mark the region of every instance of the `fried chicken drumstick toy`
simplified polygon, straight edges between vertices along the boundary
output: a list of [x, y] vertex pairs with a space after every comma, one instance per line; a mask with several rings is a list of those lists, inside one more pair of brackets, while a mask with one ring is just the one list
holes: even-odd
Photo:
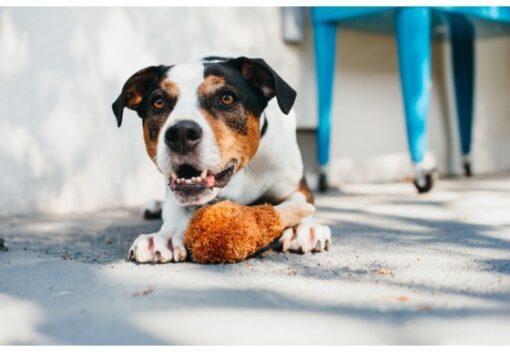
[[251, 256], [268, 245], [281, 234], [285, 228], [298, 225], [302, 219], [314, 213], [316, 207], [307, 203], [287, 203], [276, 206], [269, 205], [245, 206], [228, 201], [220, 202], [197, 210], [191, 219], [184, 237], [184, 244], [191, 253], [191, 257], [194, 262], [204, 264], [233, 263], [241, 261]]

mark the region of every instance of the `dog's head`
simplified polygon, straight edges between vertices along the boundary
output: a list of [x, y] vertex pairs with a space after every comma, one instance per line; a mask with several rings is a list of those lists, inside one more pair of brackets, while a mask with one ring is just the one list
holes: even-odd
[[261, 136], [260, 117], [270, 99], [276, 98], [280, 108], [286, 115], [290, 110], [297, 94], [263, 59], [240, 58], [212, 60], [196, 63], [171, 66], [151, 66], [137, 72], [127, 80], [119, 96], [112, 106], [119, 128], [122, 122], [124, 107], [135, 110], [143, 120], [143, 134], [147, 152], [160, 171], [168, 178], [170, 187], [182, 205], [194, 205], [203, 204], [215, 198], [221, 188], [226, 186], [234, 174], [243, 168], [256, 153]]

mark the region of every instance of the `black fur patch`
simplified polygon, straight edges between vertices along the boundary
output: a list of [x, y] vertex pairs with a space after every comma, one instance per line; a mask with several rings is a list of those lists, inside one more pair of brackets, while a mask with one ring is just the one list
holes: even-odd
[[170, 110], [169, 110], [163, 114], [156, 115], [150, 114], [147, 116], [143, 118], [143, 123], [148, 125], [147, 126], [150, 140], [156, 140], [159, 134], [159, 132], [161, 128], [164, 124], [167, 118], [170, 113]]
[[240, 110], [238, 109], [230, 111], [228, 113], [224, 113], [224, 116], [225, 124], [230, 128], [236, 132], [242, 135], [246, 135], [248, 131], [247, 130], [247, 120], [248, 120], [246, 115], [242, 113], [239, 113], [235, 110]]
[[203, 57], [202, 61], [226, 61], [232, 58], [213, 56]]
[[250, 112], [255, 116], [259, 117], [267, 106], [267, 100], [261, 92], [246, 81], [239, 71], [236, 67], [227, 62], [221, 62], [217, 63], [204, 63], [204, 79], [211, 75], [223, 77], [229, 90], [235, 93], [240, 103]]
[[280, 108], [284, 114], [288, 114], [294, 103], [295, 102], [296, 94], [295, 90], [286, 83], [263, 59], [257, 58], [238, 57], [225, 62], [237, 69], [243, 77], [252, 87], [260, 92], [265, 98], [268, 101], [275, 97]]
[[118, 126], [120, 127], [122, 122], [124, 108], [127, 106], [127, 102], [130, 94], [135, 94], [141, 97], [141, 102], [136, 106], [131, 108], [136, 110], [137, 114], [142, 118], [145, 116], [147, 105], [147, 99], [154, 90], [158, 88], [162, 78], [171, 68], [173, 66], [167, 66], [161, 65], [159, 66], [151, 66], [141, 70], [132, 75], [125, 83], [119, 96], [112, 105], [112, 109], [116, 117]]
[[260, 136], [263, 137], [267, 131], [268, 127], [268, 122], [266, 117], [264, 115], [264, 119], [262, 127]]
[[[169, 95], [166, 90], [159, 87], [159, 82], [153, 86], [151, 94], [144, 98], [137, 110], [138, 115], [143, 119], [143, 122], [148, 124], [150, 138], [154, 140], [157, 136], [161, 127], [165, 122], [175, 105], [178, 97]], [[151, 107], [151, 101], [157, 96], [162, 97], [165, 102], [165, 107], [160, 111], [154, 111]]]
[[[252, 88], [235, 68], [228, 64], [224, 63], [205, 63], [204, 75], [204, 79], [212, 75], [223, 78], [225, 82], [224, 86], [217, 89], [218, 90], [207, 95], [199, 97], [201, 107], [211, 113], [215, 118], [222, 119], [229, 128], [242, 135], [247, 135], [248, 116], [252, 115], [258, 118], [263, 111], [267, 107], [267, 102], [262, 95]], [[225, 92], [235, 95], [236, 102], [230, 106], [224, 106], [219, 102], [220, 96]]]

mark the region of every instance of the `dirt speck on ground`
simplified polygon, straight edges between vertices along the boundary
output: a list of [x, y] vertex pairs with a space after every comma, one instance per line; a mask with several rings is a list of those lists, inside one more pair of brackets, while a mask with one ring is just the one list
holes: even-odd
[[135, 297], [143, 296], [148, 295], [154, 292], [155, 287], [153, 286], [148, 286], [148, 287], [144, 289], [133, 293], [132, 296]]

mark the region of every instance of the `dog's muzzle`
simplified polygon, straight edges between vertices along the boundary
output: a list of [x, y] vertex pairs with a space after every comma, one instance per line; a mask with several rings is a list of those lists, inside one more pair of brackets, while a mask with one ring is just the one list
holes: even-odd
[[225, 186], [233, 175], [235, 167], [235, 161], [232, 161], [223, 169], [219, 172], [215, 173], [210, 170], [205, 169], [201, 171], [189, 164], [184, 164], [179, 167], [176, 173], [173, 173], [170, 178], [169, 183], [170, 188], [174, 191], [196, 190], [200, 190], [203, 188], [215, 188], [213, 187], [221, 188]]
[[218, 172], [207, 169], [200, 170], [194, 166], [186, 163], [181, 165], [176, 169], [178, 171], [172, 173], [169, 179], [169, 187], [174, 193], [181, 204], [198, 205], [205, 203], [211, 200], [216, 196], [218, 189], [227, 185], [235, 171], [236, 161], [234, 159]]

